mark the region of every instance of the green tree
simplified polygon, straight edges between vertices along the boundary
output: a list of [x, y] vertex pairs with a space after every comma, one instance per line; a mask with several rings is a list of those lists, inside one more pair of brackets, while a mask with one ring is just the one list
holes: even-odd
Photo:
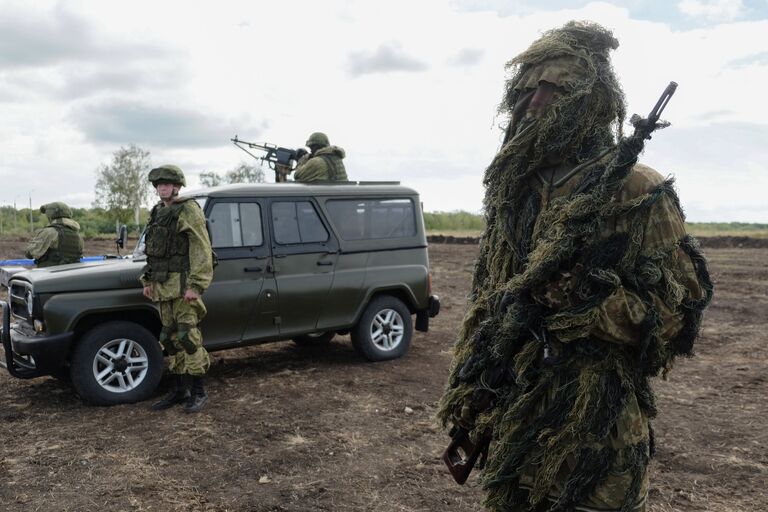
[[124, 223], [130, 223], [135, 212], [148, 202], [151, 186], [147, 179], [147, 175], [152, 166], [149, 152], [132, 144], [126, 148], [122, 147], [113, 153], [111, 163], [102, 165], [97, 170], [97, 181], [95, 187], [96, 198], [92, 206], [104, 208], [111, 219]]
[[207, 187], [212, 187], [224, 184], [249, 183], [260, 183], [265, 181], [264, 173], [261, 167], [247, 164], [248, 163], [242, 162], [233, 169], [227, 172], [223, 175], [213, 171], [200, 173], [199, 178], [201, 185]]
[[218, 173], [214, 172], [203, 172], [205, 173], [200, 173], [199, 178], [201, 185], [205, 187], [214, 187], [220, 185], [222, 181], [222, 177]]

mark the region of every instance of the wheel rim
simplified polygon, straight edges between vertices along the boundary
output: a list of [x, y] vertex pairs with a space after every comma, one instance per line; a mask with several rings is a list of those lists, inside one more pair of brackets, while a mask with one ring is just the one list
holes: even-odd
[[373, 344], [381, 351], [391, 351], [397, 348], [403, 340], [405, 331], [403, 318], [395, 309], [383, 309], [375, 315], [371, 324], [370, 333]]
[[93, 361], [93, 376], [98, 385], [105, 390], [114, 393], [122, 393], [130, 391], [139, 386], [146, 377], [149, 367], [148, 355], [144, 348], [136, 341], [124, 338], [119, 338], [107, 342], [97, 352]]

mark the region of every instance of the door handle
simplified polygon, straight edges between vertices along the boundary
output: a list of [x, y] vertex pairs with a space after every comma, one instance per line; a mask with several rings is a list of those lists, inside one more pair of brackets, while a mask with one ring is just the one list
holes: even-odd
[[333, 262], [331, 261], [317, 261], [316, 265], [317, 264], [319, 266], [329, 266], [333, 265]]
[[246, 267], [242, 270], [244, 270], [244, 272], [262, 272], [264, 268], [260, 267]]

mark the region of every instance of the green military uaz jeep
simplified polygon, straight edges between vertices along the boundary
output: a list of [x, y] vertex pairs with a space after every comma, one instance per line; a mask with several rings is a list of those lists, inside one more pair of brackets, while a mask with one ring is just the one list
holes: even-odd
[[[427, 332], [429, 319], [439, 312], [439, 299], [431, 293], [427, 245], [418, 193], [395, 183], [347, 183], [316, 185], [294, 184], [235, 185], [190, 192], [203, 208], [218, 261], [211, 286], [203, 295], [208, 312], [201, 325], [206, 348], [211, 351], [265, 342], [291, 339], [299, 344], [324, 343], [338, 333], [349, 333], [355, 349], [371, 362], [401, 357], [408, 349], [414, 328]], [[147, 398], [157, 386], [164, 369], [162, 349], [156, 340], [161, 326], [157, 309], [143, 295], [137, 278], [144, 263], [141, 241], [131, 257], [18, 272], [10, 278], [8, 303], [3, 303], [2, 363], [13, 376], [24, 378], [50, 375], [69, 376], [78, 394], [89, 403], [104, 405], [131, 402]]]

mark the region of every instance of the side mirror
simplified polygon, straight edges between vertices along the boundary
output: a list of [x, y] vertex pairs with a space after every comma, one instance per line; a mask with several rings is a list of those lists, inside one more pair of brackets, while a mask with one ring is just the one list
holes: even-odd
[[118, 249], [126, 248], [125, 247], [127, 243], [128, 235], [127, 225], [122, 225], [119, 229], [117, 233], [117, 237], [116, 242]]

